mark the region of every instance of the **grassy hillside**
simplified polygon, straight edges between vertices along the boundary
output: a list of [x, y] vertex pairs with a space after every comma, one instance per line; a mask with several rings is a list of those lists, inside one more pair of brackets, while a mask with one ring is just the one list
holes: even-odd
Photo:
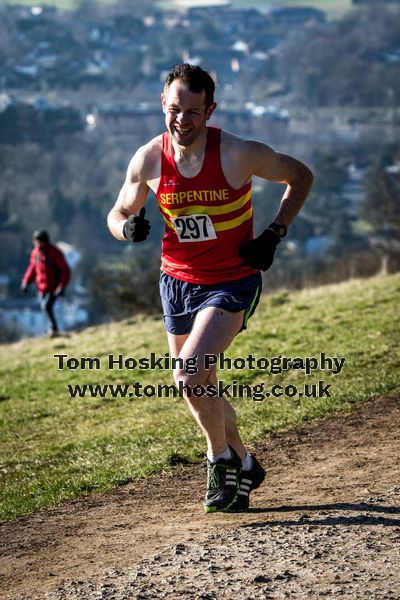
[[[165, 469], [174, 463], [201, 459], [205, 450], [203, 440], [181, 399], [164, 397], [140, 397], [133, 391], [126, 397], [70, 397], [67, 384], [129, 384], [136, 381], [144, 385], [169, 384], [172, 377], [168, 369], [134, 370], [109, 369], [108, 357], [150, 358], [152, 352], [163, 358], [167, 348], [161, 319], [138, 316], [126, 321], [93, 328], [62, 338], [25, 340], [13, 345], [0, 347], [0, 480], [2, 519], [56, 505], [60, 501], [94, 491], [105, 490], [134, 478]], [[361, 280], [294, 293], [282, 293], [264, 297], [246, 332], [238, 336], [227, 355], [232, 358], [276, 358], [279, 367], [279, 357], [301, 358], [346, 357], [342, 372], [335, 375], [329, 368], [314, 371], [307, 376], [300, 367], [272, 375], [268, 369], [223, 369], [218, 376], [226, 385], [235, 381], [255, 386], [264, 382], [266, 391], [273, 385], [296, 386], [302, 391], [305, 383], [311, 385], [321, 381], [330, 386], [331, 397], [311, 398], [292, 394], [294, 387], [287, 388], [289, 394], [260, 401], [242, 397], [234, 400], [244, 437], [248, 442], [259, 439], [269, 432], [292, 427], [302, 421], [322, 417], [333, 412], [350, 409], [354, 403], [377, 394], [388, 393], [400, 388], [400, 338], [398, 312], [400, 274], [392, 276]], [[54, 354], [97, 359], [100, 369], [90, 369], [88, 360], [77, 369], [60, 368]]]

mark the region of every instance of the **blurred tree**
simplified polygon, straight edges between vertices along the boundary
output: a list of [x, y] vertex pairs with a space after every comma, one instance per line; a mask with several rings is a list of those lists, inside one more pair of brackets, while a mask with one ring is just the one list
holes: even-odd
[[313, 186], [309, 198], [306, 203], [304, 209], [304, 214], [309, 216], [313, 227], [313, 235], [318, 236], [332, 235], [332, 227], [336, 220], [340, 214], [346, 213], [347, 205], [341, 193], [343, 185], [347, 178], [347, 172], [343, 160], [340, 156], [329, 151], [322, 151], [318, 150], [315, 152], [314, 165], [314, 170], [315, 176]]
[[302, 30], [293, 31], [283, 42], [278, 56], [279, 68], [278, 73], [283, 83], [290, 90], [292, 103], [300, 103], [311, 108], [323, 106], [380, 106], [395, 107], [400, 104], [400, 61], [398, 57], [400, 33], [400, 7], [391, 5], [386, 7], [365, 8], [345, 14], [341, 20], [324, 24], [311, 24]]
[[101, 315], [108, 315], [114, 318], [122, 319], [138, 312], [154, 313], [161, 310], [158, 284], [160, 273], [160, 261], [159, 252], [152, 248], [146, 242], [146, 247], [139, 248], [134, 245], [127, 246], [123, 255], [112, 260], [101, 260], [93, 267], [89, 284], [92, 300], [92, 312]]
[[114, 59], [110, 75], [112, 83], [126, 88], [132, 90], [137, 84], [141, 77], [143, 57], [142, 53], [137, 50], [132, 52], [128, 55], [122, 55]]
[[65, 195], [58, 189], [51, 192], [48, 199], [50, 208], [51, 220], [58, 225], [59, 231], [61, 235], [69, 226], [75, 214], [75, 207], [73, 201]]
[[390, 167], [380, 165], [371, 169], [367, 178], [367, 186], [365, 198], [360, 207], [360, 216], [374, 227], [377, 232], [400, 240], [400, 178], [399, 167], [395, 166], [392, 173]]
[[365, 198], [360, 207], [360, 216], [374, 227], [373, 233], [370, 237], [370, 245], [381, 253], [381, 272], [386, 273], [399, 268], [400, 256], [400, 174], [398, 165], [386, 166], [380, 164], [371, 169], [367, 179], [367, 189]]

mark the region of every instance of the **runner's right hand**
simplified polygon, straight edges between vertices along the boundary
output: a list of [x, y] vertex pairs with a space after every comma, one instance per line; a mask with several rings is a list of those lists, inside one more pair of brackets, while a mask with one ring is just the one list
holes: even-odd
[[146, 210], [145, 207], [142, 207], [138, 215], [130, 215], [126, 222], [124, 223], [123, 232], [124, 237], [129, 240], [133, 242], [139, 242], [143, 241], [148, 237], [151, 226], [149, 221], [145, 217]]

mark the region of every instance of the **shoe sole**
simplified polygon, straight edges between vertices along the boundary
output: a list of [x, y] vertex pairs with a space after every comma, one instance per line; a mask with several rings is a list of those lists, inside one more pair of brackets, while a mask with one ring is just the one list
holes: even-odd
[[231, 508], [227, 508], [220, 512], [233, 513], [244, 513], [248, 511], [249, 509], [249, 507], [245, 508], [241, 508], [229, 507]]
[[225, 507], [221, 508], [219, 508], [215, 506], [206, 506], [203, 504], [204, 513], [206, 514], [216, 512], [229, 512], [229, 509], [231, 505], [235, 502], [236, 498], [236, 495], [233, 500]]

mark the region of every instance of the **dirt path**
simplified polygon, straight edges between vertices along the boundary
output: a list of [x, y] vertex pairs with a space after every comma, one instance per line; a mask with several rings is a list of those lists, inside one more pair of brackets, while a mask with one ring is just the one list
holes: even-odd
[[201, 464], [175, 468], [173, 473], [133, 483], [109, 493], [66, 504], [56, 510], [0, 524], [0, 596], [2, 600], [28, 600], [95, 599], [110, 600], [175, 598], [208, 600], [215, 599], [301, 598], [400, 599], [400, 403], [398, 398], [382, 398], [364, 404], [353, 413], [306, 425], [295, 431], [270, 437], [256, 447], [257, 455], [268, 468], [268, 480], [252, 496], [252, 510], [245, 514], [203, 514], [201, 504], [205, 481], [205, 469]]

